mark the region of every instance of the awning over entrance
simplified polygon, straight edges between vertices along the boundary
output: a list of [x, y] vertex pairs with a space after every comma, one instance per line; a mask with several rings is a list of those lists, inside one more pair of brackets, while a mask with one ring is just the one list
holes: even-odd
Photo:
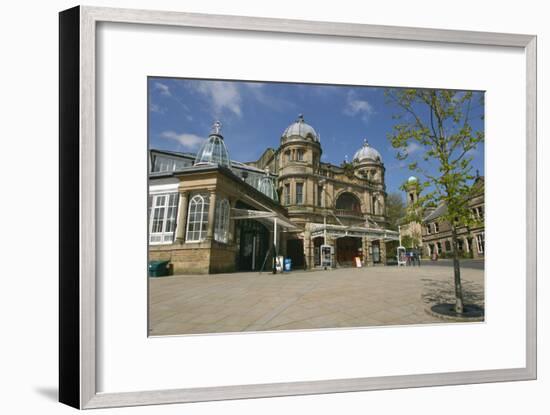
[[273, 226], [276, 222], [276, 225], [280, 226], [287, 231], [297, 231], [300, 229], [297, 227], [285, 217], [275, 212], [269, 211], [264, 211], [244, 209], [232, 208], [231, 211], [231, 218], [235, 220], [246, 219], [253, 219], [268, 225]]
[[311, 234], [312, 238], [326, 235], [330, 237], [338, 238], [347, 236], [354, 237], [367, 237], [367, 239], [388, 241], [395, 240], [399, 240], [399, 236], [398, 232], [386, 229], [365, 227], [325, 224], [311, 224]]

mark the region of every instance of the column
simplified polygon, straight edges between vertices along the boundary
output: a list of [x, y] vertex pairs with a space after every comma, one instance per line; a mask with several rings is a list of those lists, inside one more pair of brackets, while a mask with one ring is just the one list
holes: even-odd
[[335, 242], [336, 242], [334, 238], [330, 236], [327, 236], [326, 244], [332, 247], [332, 259], [331, 257], [332, 268], [336, 268], [336, 258], [335, 254], [336, 250]]
[[181, 244], [184, 242], [185, 238], [186, 223], [188, 207], [188, 198], [189, 192], [185, 191], [179, 193], [179, 201], [178, 203], [179, 207], [177, 220], [176, 231], [176, 242]]
[[215, 220], [216, 197], [216, 193], [215, 190], [210, 191], [209, 205], [208, 220], [207, 235], [206, 240], [212, 241], [211, 240], [213, 239]]
[[313, 260], [312, 256], [313, 246], [311, 238], [311, 234], [307, 229], [304, 233], [303, 245], [304, 249], [305, 269], [309, 269], [312, 268], [313, 264]]
[[362, 255], [363, 265], [365, 268], [368, 264], [368, 259], [369, 257], [368, 252], [367, 239], [364, 235], [361, 239], [362, 245]]
[[476, 259], [479, 257], [479, 249], [478, 242], [477, 238], [475, 234], [473, 234], [472, 243], [472, 248], [473, 258]]
[[367, 238], [365, 238], [365, 244], [366, 254], [367, 262], [366, 260], [367, 265], [372, 266], [374, 265], [372, 251], [372, 241]]

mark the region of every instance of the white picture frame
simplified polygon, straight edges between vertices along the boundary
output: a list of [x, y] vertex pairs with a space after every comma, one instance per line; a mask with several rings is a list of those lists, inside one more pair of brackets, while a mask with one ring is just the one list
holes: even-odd
[[[80, 6], [60, 13], [60, 381], [59, 400], [79, 409], [282, 396], [493, 382], [536, 379], [536, 158], [536, 36], [512, 34], [475, 32], [352, 24], [155, 11], [116, 9]], [[98, 163], [96, 149], [96, 28], [100, 22], [109, 22], [199, 28], [210, 30], [229, 30], [330, 36], [345, 39], [382, 39], [394, 41], [414, 41], [515, 48], [525, 53], [526, 92], [525, 124], [526, 140], [526, 232], [526, 302], [525, 367], [472, 371], [277, 383], [112, 393], [98, 393], [96, 386], [98, 363], [96, 352], [96, 242], [96, 180]]]

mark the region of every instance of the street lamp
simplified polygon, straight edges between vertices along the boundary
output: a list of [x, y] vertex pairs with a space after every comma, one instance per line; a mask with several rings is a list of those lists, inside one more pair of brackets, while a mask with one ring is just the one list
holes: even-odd
[[322, 186], [323, 192], [322, 205], [323, 203], [323, 213], [324, 223], [323, 221], [324, 229], [324, 240], [323, 244], [325, 245], [327, 244], [326, 217], [326, 188], [327, 180], [325, 179], [320, 179], [318, 183]]
[[401, 228], [399, 224], [398, 226], [399, 242], [399, 246], [403, 245], [402, 244], [401, 235], [400, 228]]

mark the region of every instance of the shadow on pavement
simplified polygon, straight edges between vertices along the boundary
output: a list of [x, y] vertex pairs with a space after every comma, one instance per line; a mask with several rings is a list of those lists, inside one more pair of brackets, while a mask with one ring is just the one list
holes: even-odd
[[[422, 297], [423, 302], [427, 305], [446, 303], [455, 303], [455, 294], [454, 283], [448, 281], [444, 281], [428, 279], [422, 279], [424, 286]], [[470, 282], [471, 281], [462, 281], [463, 299], [465, 304], [474, 304], [480, 307], [484, 308], [484, 288], [482, 284]]]

